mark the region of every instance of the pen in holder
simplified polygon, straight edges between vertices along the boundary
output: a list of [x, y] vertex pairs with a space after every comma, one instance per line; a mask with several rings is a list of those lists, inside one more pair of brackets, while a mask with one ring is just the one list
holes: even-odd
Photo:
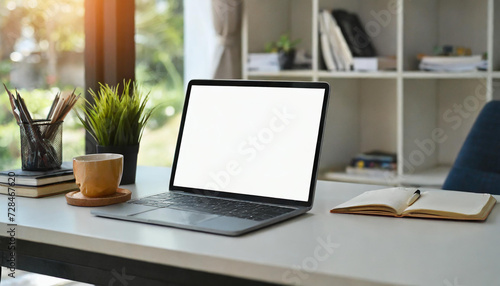
[[21, 150], [22, 170], [41, 171], [50, 170], [60, 168], [62, 161], [62, 137], [63, 121], [60, 121], [52, 123], [47, 120], [34, 120], [28, 123], [20, 123]]
[[75, 95], [75, 90], [70, 94], [65, 95], [57, 94], [53, 101], [48, 114], [45, 120], [33, 120], [25, 102], [17, 90], [14, 93], [10, 92], [4, 84], [4, 87], [8, 95], [13, 114], [20, 128], [22, 169], [33, 171], [45, 171], [60, 168], [62, 161], [62, 125], [65, 117], [76, 103], [80, 96]]

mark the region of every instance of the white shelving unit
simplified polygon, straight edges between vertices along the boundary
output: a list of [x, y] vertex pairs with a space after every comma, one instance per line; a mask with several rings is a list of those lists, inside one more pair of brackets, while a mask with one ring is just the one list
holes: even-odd
[[[334, 169], [343, 170], [354, 155], [375, 149], [398, 153], [398, 173], [396, 177], [377, 179], [339, 174], [324, 173], [320, 178], [389, 184], [441, 186], [477, 115], [486, 102], [493, 99], [500, 100], [500, 22], [500, 0], [247, 0], [244, 7], [243, 36], [243, 77], [250, 79], [267, 79], [325, 81], [331, 85], [331, 95], [320, 167], [324, 172]], [[379, 56], [397, 56], [397, 71], [361, 72], [331, 72], [321, 69], [318, 42], [318, 14], [321, 9], [344, 9], [358, 14]], [[304, 49], [313, 56], [312, 69], [275, 72], [247, 72], [246, 63], [248, 53], [263, 52], [266, 43], [275, 40], [283, 33], [288, 33], [292, 39], [301, 39], [298, 49]], [[462, 73], [443, 73], [419, 71], [417, 57], [419, 53], [432, 54], [435, 45], [453, 45], [469, 47], [473, 54], [488, 53], [488, 70]]]

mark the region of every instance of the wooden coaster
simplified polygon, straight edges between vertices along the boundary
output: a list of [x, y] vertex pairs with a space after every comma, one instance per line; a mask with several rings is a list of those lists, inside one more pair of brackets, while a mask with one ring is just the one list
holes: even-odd
[[92, 207], [97, 206], [104, 206], [124, 202], [130, 200], [131, 196], [131, 193], [128, 189], [118, 188], [115, 194], [103, 197], [93, 198], [84, 196], [80, 191], [73, 191], [66, 194], [65, 196], [68, 204], [78, 206]]

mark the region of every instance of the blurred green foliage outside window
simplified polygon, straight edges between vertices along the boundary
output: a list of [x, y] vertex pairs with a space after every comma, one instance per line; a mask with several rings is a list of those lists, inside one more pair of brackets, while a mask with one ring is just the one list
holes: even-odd
[[[17, 89], [24, 99], [34, 119], [45, 119], [55, 94], [59, 92], [71, 92], [75, 87], [81, 94], [84, 84], [83, 56], [84, 46], [84, 29], [83, 25], [84, 9], [84, 0], [0, 0], [0, 80], [12, 90]], [[19, 129], [13, 117], [8, 98], [2, 86], [0, 93], [0, 169], [20, 168], [20, 156]], [[73, 156], [84, 153], [84, 132], [74, 115], [70, 113], [65, 120], [63, 132], [63, 160], [70, 160]]]
[[136, 80], [142, 84], [146, 90], [151, 90], [150, 105], [162, 105], [151, 119], [145, 131], [141, 142], [138, 161], [139, 165], [160, 166], [171, 166], [177, 137], [184, 96], [183, 77], [184, 62], [183, 47], [184, 43], [183, 26], [183, 0], [136, 0], [136, 16], [135, 20], [136, 30]]
[[[75, 87], [78, 93], [84, 93], [84, 0], [0, 0], [0, 80], [12, 89], [17, 88], [24, 98], [34, 118], [41, 119], [45, 117], [55, 94], [60, 91], [71, 92]], [[170, 166], [176, 139], [183, 96], [183, 9], [182, 0], [136, 0], [136, 78], [146, 89], [151, 90], [150, 106], [162, 105], [151, 120], [144, 134], [139, 155], [139, 165]], [[20, 167], [20, 158], [19, 129], [12, 115], [6, 93], [2, 90], [0, 94], [0, 170]], [[84, 153], [84, 130], [72, 112], [65, 119], [63, 134], [63, 160], [68, 161], [73, 157]]]

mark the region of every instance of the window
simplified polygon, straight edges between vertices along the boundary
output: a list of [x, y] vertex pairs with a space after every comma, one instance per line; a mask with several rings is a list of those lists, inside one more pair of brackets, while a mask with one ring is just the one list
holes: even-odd
[[[83, 62], [84, 38], [83, 20], [84, 16], [84, 0], [0, 0], [0, 80], [11, 89], [16, 88], [25, 100], [28, 107], [34, 119], [42, 119], [46, 117], [53, 98], [57, 92], [70, 92], [76, 87], [78, 92], [83, 92], [84, 80], [84, 66]], [[20, 167], [20, 156], [19, 129], [11, 112], [9, 101], [2, 88], [0, 99], [0, 166], [2, 170]], [[70, 113], [65, 120], [63, 134], [63, 160], [70, 160], [73, 156], [84, 153], [84, 131], [74, 114]]]
[[150, 107], [159, 105], [160, 107], [150, 120], [141, 140], [138, 165], [161, 166], [170, 166], [173, 158], [184, 97], [184, 61], [183, 50], [184, 42], [183, 27], [184, 23], [183, 16], [183, 0], [136, 0], [135, 14], [136, 28], [135, 32], [136, 50], [136, 66], [135, 71], [136, 79], [146, 90], [150, 90]]
[[[84, 74], [84, 50], [85, 46], [84, 23], [84, 0], [0, 0], [0, 80], [12, 89], [16, 87], [26, 100], [34, 118], [44, 118], [56, 93], [60, 91], [69, 92], [76, 87], [78, 92], [83, 94], [85, 89]], [[143, 165], [170, 166], [173, 157], [184, 94], [183, 67], [184, 63], [183, 52], [184, 37], [183, 32], [183, 0], [135, 0], [136, 10], [136, 80], [143, 85], [146, 90], [150, 90], [150, 107], [160, 105], [158, 110], [150, 121], [144, 134], [139, 155], [139, 164]], [[0, 96], [0, 169], [19, 168], [20, 162], [19, 129], [10, 109], [7, 96]], [[68, 161], [74, 156], [83, 154], [85, 149], [84, 130], [72, 111], [65, 120], [63, 134], [63, 160]]]

